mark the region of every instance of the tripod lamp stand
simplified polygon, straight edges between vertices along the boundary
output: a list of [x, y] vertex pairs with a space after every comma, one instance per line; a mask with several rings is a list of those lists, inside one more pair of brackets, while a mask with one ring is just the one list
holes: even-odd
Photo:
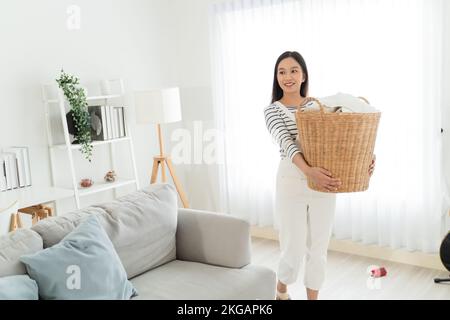
[[188, 208], [189, 204], [186, 196], [182, 188], [179, 180], [176, 174], [169, 156], [165, 155], [162, 135], [161, 130], [161, 124], [177, 122], [182, 120], [181, 113], [179, 90], [178, 88], [169, 88], [165, 89], [158, 89], [135, 92], [135, 101], [137, 122], [140, 124], [156, 124], [159, 143], [160, 155], [153, 157], [153, 162], [151, 180], [151, 184], [156, 183], [159, 170], [161, 169], [162, 182], [167, 182], [165, 166], [168, 168], [171, 176], [184, 208]]

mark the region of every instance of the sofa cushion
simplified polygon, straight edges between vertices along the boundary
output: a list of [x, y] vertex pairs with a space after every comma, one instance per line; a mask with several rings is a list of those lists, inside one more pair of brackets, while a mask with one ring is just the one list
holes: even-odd
[[178, 213], [177, 244], [177, 259], [194, 262], [198, 262], [232, 268], [240, 268], [251, 263], [251, 246], [250, 225], [248, 221], [228, 215], [190, 209], [180, 208]]
[[154, 184], [142, 190], [137, 191], [111, 202], [94, 206], [61, 216], [43, 220], [32, 228], [42, 236], [46, 248], [57, 243], [66, 235], [75, 228], [87, 214], [97, 214], [101, 223], [112, 242], [127, 272], [128, 279], [175, 259], [176, 255], [177, 201], [177, 193], [173, 186], [166, 184]]
[[177, 193], [173, 186], [166, 184], [154, 184], [149, 187], [122, 197], [118, 200], [98, 206], [108, 214], [100, 216], [103, 226], [114, 244], [130, 278], [175, 259], [176, 255], [176, 241], [177, 219]]
[[42, 220], [30, 229], [36, 232], [42, 237], [43, 241], [43, 247], [48, 248], [58, 243], [66, 236], [71, 232], [90, 214], [100, 214], [105, 213], [102, 209], [93, 207], [89, 207], [84, 209], [62, 215], [49, 218]]
[[17, 275], [13, 276], [5, 277], [0, 278], [0, 300], [37, 300], [39, 299], [37, 283], [27, 275]]
[[274, 299], [275, 295], [276, 279], [275, 272], [265, 267], [250, 265], [240, 269], [230, 268], [226, 268], [193, 262], [175, 260], [139, 276], [131, 280], [131, 281], [140, 294], [134, 299], [159, 300], [246, 300], [258, 299], [267, 300]]
[[37, 252], [43, 249], [43, 245], [42, 238], [34, 231], [26, 229], [19, 229], [19, 230], [0, 237], [0, 277], [25, 274], [26, 272], [25, 266], [19, 261], [20, 256]]
[[25, 263], [28, 273], [38, 284], [40, 297], [44, 299], [58, 300], [89, 299], [129, 299], [137, 293], [128, 279], [124, 268], [108, 236], [101, 225], [96, 215], [90, 215], [79, 226], [56, 245], [31, 255], [23, 255], [20, 260]]

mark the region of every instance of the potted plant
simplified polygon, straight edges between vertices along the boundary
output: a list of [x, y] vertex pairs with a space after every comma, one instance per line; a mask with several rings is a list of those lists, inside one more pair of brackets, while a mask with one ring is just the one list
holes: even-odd
[[79, 79], [72, 75], [68, 74], [61, 70], [61, 74], [56, 80], [61, 90], [63, 91], [64, 95], [69, 103], [71, 110], [66, 117], [68, 122], [69, 132], [74, 135], [75, 139], [74, 143], [78, 143], [81, 144], [81, 152], [90, 163], [91, 161], [93, 148], [91, 138], [91, 123], [85, 91], [79, 84]]

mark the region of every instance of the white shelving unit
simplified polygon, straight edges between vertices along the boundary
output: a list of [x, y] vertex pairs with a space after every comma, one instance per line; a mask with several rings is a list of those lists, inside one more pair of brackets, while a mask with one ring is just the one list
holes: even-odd
[[[74, 197], [77, 209], [81, 209], [81, 198], [85, 196], [109, 190], [114, 190], [114, 196], [117, 188], [129, 185], [135, 185], [136, 189], [139, 189], [139, 183], [138, 179], [133, 142], [127, 123], [127, 116], [125, 116], [125, 127], [126, 137], [102, 141], [92, 141], [93, 148], [103, 145], [108, 145], [111, 165], [111, 170], [116, 170], [115, 147], [116, 143], [128, 143], [130, 160], [132, 166], [133, 176], [130, 180], [118, 176], [114, 182], [94, 181], [94, 184], [88, 188], [81, 188], [77, 179], [77, 170], [73, 152], [80, 149], [82, 145], [76, 144], [72, 144], [66, 120], [66, 107], [68, 104], [61, 89], [54, 85], [43, 85], [42, 90], [45, 109], [46, 126], [49, 148], [49, 152], [53, 186], [58, 189], [60, 195], [64, 195], [65, 198]], [[72, 189], [56, 187], [56, 173], [55, 163], [56, 159], [55, 152], [66, 151], [69, 164], [72, 183]], [[52, 106], [57, 106], [59, 111], [64, 138], [64, 143], [54, 144], [50, 110]], [[119, 83], [120, 92], [115, 94], [88, 96], [86, 101], [102, 101], [98, 104], [108, 105], [111, 100], [125, 97], [123, 79], [108, 80]], [[56, 97], [50, 97], [49, 91], [56, 92]], [[126, 114], [126, 107], [124, 111]]]

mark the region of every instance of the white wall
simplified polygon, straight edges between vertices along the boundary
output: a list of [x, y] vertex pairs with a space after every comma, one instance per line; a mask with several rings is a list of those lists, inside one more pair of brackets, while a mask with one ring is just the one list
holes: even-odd
[[[450, 187], [450, 90], [444, 88], [443, 93], [444, 97], [443, 104], [444, 104], [443, 115], [444, 139], [443, 138], [444, 148], [444, 161], [446, 173], [446, 180]], [[443, 13], [444, 17], [444, 21], [445, 27], [443, 37], [445, 39], [444, 44], [444, 59], [443, 76], [443, 80], [446, 85], [443, 87], [448, 88], [450, 87], [450, 41], [447, 39], [450, 39], [450, 22], [448, 18], [447, 18], [450, 14], [450, 5], [449, 1], [445, 1], [445, 9]]]
[[[96, 82], [102, 79], [124, 77], [126, 90], [174, 85], [177, 73], [174, 45], [176, 28], [169, 2], [164, 0], [74, 0], [42, 0], [38, 1], [26, 0], [10, 0], [0, 2], [0, 37], [1, 41], [0, 64], [0, 147], [15, 145], [30, 146], [33, 184], [47, 186], [51, 185], [44, 113], [40, 89], [41, 83], [53, 82], [62, 66], [68, 72], [79, 76], [82, 82]], [[154, 128], [150, 126], [135, 126], [134, 113], [132, 108], [129, 120], [134, 138], [139, 177], [142, 185], [148, 184], [152, 158], [157, 152], [157, 141]], [[81, 9], [81, 29], [69, 31], [66, 26], [68, 5], [77, 4]], [[88, 165], [81, 160], [81, 167], [85, 170]], [[104, 198], [90, 199], [94, 201]]]
[[[443, 150], [444, 172], [446, 179], [447, 185], [450, 189], [450, 90], [444, 89], [443, 92], [443, 106], [444, 106], [442, 115], [443, 119], [443, 127], [444, 131], [443, 136]], [[447, 39], [450, 39], [450, 22], [448, 18], [447, 18], [450, 14], [450, 5], [449, 1], [444, 1], [445, 8], [443, 13], [444, 29], [443, 37], [444, 41], [444, 59], [443, 74], [444, 88], [448, 88], [450, 87], [450, 41]], [[446, 220], [446, 226], [444, 231], [450, 230], [450, 215], [447, 215]]]

